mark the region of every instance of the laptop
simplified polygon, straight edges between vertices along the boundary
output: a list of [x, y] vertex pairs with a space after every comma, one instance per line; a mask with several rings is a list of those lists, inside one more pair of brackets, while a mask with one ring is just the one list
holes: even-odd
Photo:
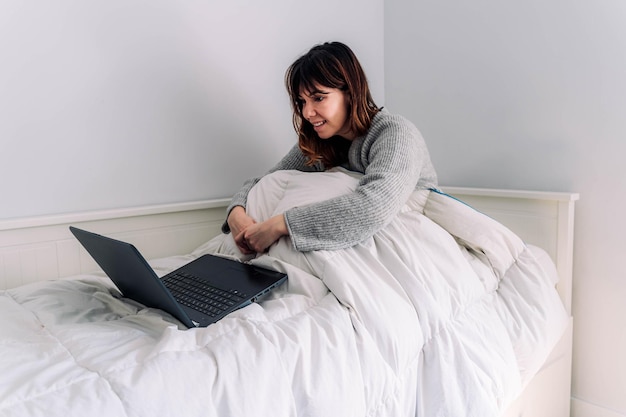
[[148, 307], [160, 309], [170, 314], [189, 328], [196, 327], [205, 327], [216, 322], [230, 313], [260, 299], [287, 279], [286, 274], [209, 254], [200, 257], [161, 278], [160, 279], [137, 249], [131, 244], [70, 226], [70, 230], [73, 234], [121, 292], [123, 296], [134, 300]]

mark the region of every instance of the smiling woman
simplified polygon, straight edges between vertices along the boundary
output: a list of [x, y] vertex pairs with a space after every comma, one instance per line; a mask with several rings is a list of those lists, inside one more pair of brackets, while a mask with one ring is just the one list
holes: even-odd
[[[350, 48], [340, 42], [334, 42], [316, 46], [293, 63], [287, 71], [285, 78], [285, 83], [291, 100], [294, 128], [298, 132], [300, 148], [309, 159], [309, 166], [321, 161], [327, 169], [343, 163], [345, 158], [340, 145], [318, 140], [336, 136], [349, 140], [365, 135], [370, 127], [374, 116], [379, 110], [372, 97], [365, 74], [357, 58]], [[323, 116], [332, 116], [336, 131], [325, 131], [322, 136], [314, 124], [328, 122]], [[339, 98], [339, 100], [331, 100], [331, 105], [313, 108], [304, 98], [308, 95], [313, 103], [326, 100], [323, 93], [334, 93], [332, 98]]]
[[298, 135], [298, 142], [279, 163], [266, 174], [281, 170], [322, 171], [339, 166], [364, 175], [354, 191], [345, 195], [302, 207], [294, 207], [259, 223], [246, 212], [247, 197], [250, 190], [262, 177], [249, 179], [233, 198], [227, 210], [228, 216], [223, 228], [224, 233], [232, 232], [237, 246], [242, 253], [264, 252], [282, 236], [289, 235], [295, 249], [299, 251], [332, 250], [347, 248], [369, 238], [391, 221], [413, 193], [437, 187], [437, 177], [426, 145], [418, 129], [406, 119], [381, 110], [375, 105], [363, 69], [350, 47], [338, 42], [332, 42], [315, 46], [291, 65], [286, 72], [285, 81], [292, 105], [294, 127]]
[[316, 86], [314, 90], [310, 92], [302, 89], [300, 95], [300, 105], [302, 114], [306, 119], [310, 123], [320, 139], [328, 139], [334, 136], [340, 136], [347, 140], [351, 141], [355, 138], [355, 134], [350, 129], [346, 112], [346, 92], [335, 88], [326, 88], [322, 86]]

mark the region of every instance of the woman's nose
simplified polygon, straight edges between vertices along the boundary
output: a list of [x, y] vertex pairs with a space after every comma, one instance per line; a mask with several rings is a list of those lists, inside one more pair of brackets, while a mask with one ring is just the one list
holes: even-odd
[[302, 112], [304, 117], [308, 119], [314, 116], [315, 115], [315, 111], [312, 105], [307, 105], [307, 103], [304, 103], [303, 106]]

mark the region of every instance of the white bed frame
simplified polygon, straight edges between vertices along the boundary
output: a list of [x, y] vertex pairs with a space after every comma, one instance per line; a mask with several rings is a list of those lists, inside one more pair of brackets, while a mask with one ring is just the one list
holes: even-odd
[[444, 191], [458, 198], [499, 221], [516, 233], [527, 243], [543, 248], [550, 256], [555, 263], [559, 277], [557, 290], [570, 317], [569, 326], [539, 372], [526, 387], [521, 396], [508, 408], [502, 417], [563, 417], [570, 416], [573, 319], [571, 310], [574, 225], [574, 205], [580, 196], [576, 193], [523, 191], [452, 187], [443, 187]]
[[[93, 271], [98, 267], [75, 240], [67, 228], [72, 225], [134, 243], [147, 259], [190, 253], [197, 247], [219, 233], [229, 198], [193, 202], [19, 219], [0, 221], [0, 289], [10, 288], [36, 281], [60, 278]], [[560, 279], [557, 289], [564, 304], [571, 317], [573, 236], [574, 228], [574, 203], [579, 197], [576, 193], [541, 192], [452, 187], [442, 187], [444, 191], [462, 200], [506, 225], [528, 243], [543, 248], [555, 262]], [[524, 392], [503, 416], [508, 417], [565, 417], [570, 415], [572, 333], [573, 323], [570, 319], [570, 326], [540, 372], [526, 388]]]

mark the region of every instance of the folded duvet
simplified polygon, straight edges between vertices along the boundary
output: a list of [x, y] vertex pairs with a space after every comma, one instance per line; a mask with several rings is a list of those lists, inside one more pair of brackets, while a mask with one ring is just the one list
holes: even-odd
[[[543, 267], [519, 238], [503, 226], [454, 199], [434, 191], [416, 193], [394, 220], [372, 238], [344, 251], [295, 252], [288, 237], [282, 238], [265, 254], [252, 258], [239, 254], [230, 235], [219, 235], [187, 256], [175, 256], [150, 262], [160, 276], [203, 254], [214, 253], [286, 272], [290, 279], [264, 300], [239, 310], [208, 328], [186, 329], [164, 312], [147, 308], [123, 297], [101, 272], [30, 285], [0, 292], [0, 416], [258, 416], [497, 416], [520, 392], [525, 383], [536, 373], [566, 326], [567, 316], [554, 288], [554, 272]], [[350, 192], [356, 185], [359, 176], [341, 170], [322, 173], [278, 172], [263, 179], [250, 193], [248, 211], [259, 221], [288, 209]]]

